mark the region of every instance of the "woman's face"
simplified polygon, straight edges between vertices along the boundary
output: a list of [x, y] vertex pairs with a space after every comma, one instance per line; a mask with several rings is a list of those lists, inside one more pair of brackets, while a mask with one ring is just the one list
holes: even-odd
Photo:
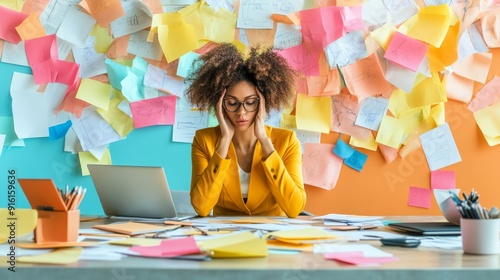
[[253, 125], [257, 113], [259, 108], [259, 99], [255, 89], [255, 86], [246, 81], [242, 81], [233, 85], [227, 89], [223, 102], [223, 107], [235, 129], [235, 131], [244, 131]]

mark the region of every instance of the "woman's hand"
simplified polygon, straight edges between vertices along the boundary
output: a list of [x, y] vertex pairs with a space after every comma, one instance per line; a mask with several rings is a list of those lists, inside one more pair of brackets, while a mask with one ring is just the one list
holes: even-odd
[[223, 108], [223, 100], [225, 96], [226, 92], [226, 90], [225, 89], [218, 101], [216, 109], [216, 116], [220, 127], [221, 133], [221, 137], [224, 139], [231, 140], [234, 134], [234, 127]]
[[265, 121], [266, 115], [265, 100], [263, 96], [260, 92], [256, 86], [255, 89], [259, 98], [259, 102], [260, 102], [258, 110], [256, 116], [254, 124], [254, 133], [258, 140], [262, 142], [264, 140], [268, 138], [268, 137], [265, 130]]

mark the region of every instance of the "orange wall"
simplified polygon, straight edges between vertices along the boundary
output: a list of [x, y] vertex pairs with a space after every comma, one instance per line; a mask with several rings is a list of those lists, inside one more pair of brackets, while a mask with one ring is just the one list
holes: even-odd
[[[339, 213], [363, 215], [437, 215], [441, 213], [433, 197], [431, 207], [427, 209], [408, 206], [408, 194], [410, 186], [430, 188], [430, 171], [424, 154], [421, 149], [412, 153], [403, 159], [399, 157], [391, 163], [386, 162], [380, 151], [375, 152], [357, 148], [361, 152], [368, 155], [368, 159], [361, 173], [343, 165], [336, 187], [330, 191], [306, 185], [307, 197], [306, 210], [317, 215], [332, 213]], [[439, 170], [454, 170], [456, 174], [456, 183], [458, 188], [469, 193], [472, 188], [479, 193], [481, 205], [488, 208], [492, 206], [500, 207], [500, 145], [489, 147], [466, 104], [452, 100], [445, 103], [446, 111], [446, 120], [449, 124], [460, 154], [463, 161]], [[493, 57], [492, 67], [490, 71], [488, 81], [496, 75], [500, 77], [500, 49], [492, 49]], [[335, 144], [338, 137], [337, 132], [322, 136], [321, 142]], [[344, 141], [349, 142], [349, 135], [342, 135]], [[481, 88], [481, 84], [476, 83], [475, 88], [476, 92]]]

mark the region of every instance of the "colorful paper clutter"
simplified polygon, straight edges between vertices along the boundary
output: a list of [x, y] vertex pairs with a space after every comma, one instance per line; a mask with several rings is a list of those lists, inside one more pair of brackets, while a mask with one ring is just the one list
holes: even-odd
[[254, 257], [263, 257], [268, 256], [267, 245], [265, 240], [258, 237], [249, 231], [240, 232], [213, 239], [201, 241], [198, 244], [202, 250], [211, 253], [212, 258], [231, 258]]
[[155, 246], [132, 246], [129, 250], [139, 253], [140, 256], [149, 257], [171, 257], [202, 253], [196, 242], [194, 237], [187, 237], [183, 238], [170, 239], [162, 240], [160, 244]]

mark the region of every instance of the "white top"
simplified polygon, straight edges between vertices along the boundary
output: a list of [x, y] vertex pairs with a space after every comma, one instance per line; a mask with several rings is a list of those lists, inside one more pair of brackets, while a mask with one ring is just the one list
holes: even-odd
[[246, 172], [240, 167], [239, 168], [239, 174], [240, 178], [241, 190], [243, 198], [247, 198], [248, 196], [249, 180], [249, 176], [250, 174]]

